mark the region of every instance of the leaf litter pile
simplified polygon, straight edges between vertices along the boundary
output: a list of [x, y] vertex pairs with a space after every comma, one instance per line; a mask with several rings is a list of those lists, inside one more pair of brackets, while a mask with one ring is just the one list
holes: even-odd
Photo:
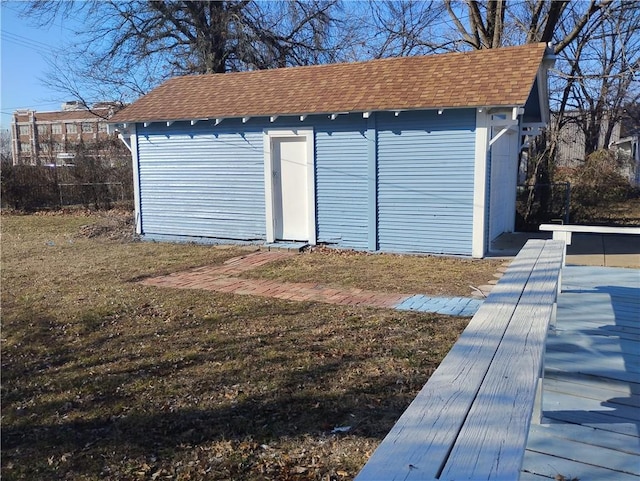
[[[136, 281], [147, 277], [205, 265], [215, 265], [248, 251], [238, 247], [214, 247], [133, 242], [129, 214], [4, 215], [2, 221], [2, 479], [127, 480], [333, 480], [352, 479], [454, 343], [468, 320], [438, 315], [231, 295], [194, 290], [146, 287]], [[433, 259], [434, 267], [444, 280], [448, 272]], [[486, 264], [487, 280], [496, 265]], [[381, 269], [394, 269], [391, 259]]]

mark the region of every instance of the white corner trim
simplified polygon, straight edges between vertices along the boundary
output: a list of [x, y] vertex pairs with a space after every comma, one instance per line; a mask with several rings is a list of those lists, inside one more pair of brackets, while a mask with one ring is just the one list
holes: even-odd
[[296, 138], [305, 137], [306, 141], [307, 156], [307, 163], [306, 168], [307, 175], [308, 223], [307, 227], [308, 239], [309, 244], [315, 245], [317, 241], [316, 236], [315, 162], [314, 133], [313, 129], [263, 129], [263, 136], [264, 171], [265, 181], [265, 203], [266, 237], [267, 243], [275, 242], [274, 207], [273, 203], [274, 199], [274, 186], [272, 148], [272, 139], [279, 138], [295, 137]]
[[476, 113], [475, 161], [474, 164], [474, 191], [473, 214], [472, 247], [472, 257], [476, 258], [480, 258], [484, 257], [486, 250], [486, 238], [485, 234], [486, 218], [487, 159], [489, 148], [490, 127], [489, 126], [489, 115], [480, 108]]
[[273, 201], [273, 186], [274, 182], [273, 175], [273, 163], [271, 142], [271, 138], [265, 129], [263, 133], [264, 181], [265, 179], [265, 207], [266, 243], [274, 243], [275, 241], [274, 208]]
[[141, 203], [140, 188], [139, 157], [137, 135], [137, 129], [136, 124], [133, 124], [133, 132], [130, 133], [129, 138], [129, 144], [131, 153], [132, 161], [133, 186], [134, 188], [134, 213], [135, 231], [138, 235], [142, 234]]
[[511, 120], [513, 121], [517, 121], [519, 116], [525, 115], [524, 114], [524, 107], [513, 107], [511, 115]]

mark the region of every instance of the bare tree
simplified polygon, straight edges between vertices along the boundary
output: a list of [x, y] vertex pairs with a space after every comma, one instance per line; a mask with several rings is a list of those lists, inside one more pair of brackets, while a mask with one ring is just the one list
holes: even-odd
[[[551, 0], [526, 0], [522, 1], [502, 0], [445, 0], [447, 11], [455, 27], [459, 49], [483, 49], [537, 42], [551, 43], [555, 54], [561, 54], [568, 50], [575, 54], [584, 51], [584, 39], [589, 39], [605, 25], [616, 11], [628, 3], [624, 0], [591, 0], [587, 1]], [[537, 193], [543, 210], [548, 211], [550, 207], [551, 193], [546, 186], [551, 183], [558, 143], [557, 132], [552, 130], [531, 141], [527, 158], [529, 162], [529, 182], [545, 187]], [[560, 94], [553, 106], [560, 114], [555, 129], [567, 120], [562, 115], [575, 93], [576, 84], [571, 79], [577, 77], [585, 78], [583, 70], [588, 67], [583, 56], [576, 55], [573, 62], [559, 62], [555, 72], [555, 87]], [[607, 95], [601, 95], [601, 102], [597, 102], [601, 108], [613, 100]], [[590, 110], [591, 119], [583, 127], [594, 128], [597, 121]], [[609, 78], [605, 70], [591, 77], [594, 81], [600, 75]], [[639, 16], [632, 8], [626, 10], [626, 15]], [[609, 52], [608, 57], [615, 56], [615, 52]], [[595, 107], [593, 103], [586, 108]]]
[[12, 156], [11, 149], [11, 134], [9, 129], [2, 129], [0, 132], [0, 158], [1, 162], [7, 162], [11, 161]]
[[[540, 42], [554, 42], [554, 52], [558, 53], [568, 46], [585, 27], [588, 23], [600, 18], [614, 0], [593, 0], [577, 2], [566, 0], [528, 0], [521, 2], [502, 0], [445, 0], [447, 11], [455, 25], [463, 45], [474, 49], [495, 48], [507, 45]], [[569, 25], [568, 19], [572, 20], [570, 27], [559, 34], [558, 25], [562, 23]]]
[[450, 0], [446, 0], [445, 3], [447, 11], [452, 19], [461, 37], [463, 42], [474, 49], [491, 48], [497, 48], [502, 46], [504, 27], [504, 21], [506, 9], [506, 3], [501, 0], [490, 0], [485, 2], [481, 2], [473, 0], [466, 0], [463, 2], [466, 7], [467, 13], [467, 25], [464, 23], [461, 15], [455, 11], [453, 2]]
[[440, 1], [434, 0], [417, 2], [410, 0], [385, 0], [362, 3], [360, 9], [355, 11], [357, 17], [363, 19], [357, 27], [362, 35], [360, 56], [366, 58], [378, 58], [429, 54], [446, 48], [446, 41], [436, 35], [437, 27], [442, 24], [442, 19], [445, 12], [444, 4]]
[[49, 85], [89, 104], [94, 100], [107, 99], [127, 100], [145, 93], [167, 77], [184, 74], [222, 73], [237, 70], [260, 69], [334, 61], [340, 53], [340, 39], [336, 29], [339, 0], [281, 1], [234, 0], [216, 1], [117, 1], [60, 2], [53, 0], [42, 0], [29, 3], [24, 13], [44, 24], [62, 16], [72, 14], [83, 19], [84, 28], [79, 34], [80, 42], [52, 61], [53, 72], [48, 81]]
[[558, 111], [559, 129], [568, 123], [575, 124], [584, 135], [586, 157], [600, 147], [607, 147], [625, 115], [625, 106], [637, 104], [640, 97], [640, 89], [638, 79], [640, 67], [640, 6], [634, 2], [620, 2], [592, 29], [586, 30], [576, 37], [575, 41], [561, 54], [560, 62], [568, 67], [561, 76], [564, 86], [561, 104], [562, 109]]

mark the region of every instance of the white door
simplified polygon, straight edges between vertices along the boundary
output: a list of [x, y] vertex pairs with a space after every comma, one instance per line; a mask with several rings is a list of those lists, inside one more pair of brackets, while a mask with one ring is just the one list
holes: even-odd
[[279, 138], [272, 138], [273, 197], [274, 221], [274, 232], [276, 240], [288, 240], [309, 241], [309, 211], [307, 161], [307, 139], [303, 137], [287, 137]]
[[[513, 232], [515, 224], [518, 157], [517, 159], [517, 145], [513, 145], [517, 140], [517, 135], [511, 131], [500, 137], [492, 146], [491, 151], [490, 209], [489, 213], [490, 241], [494, 239], [504, 232]], [[493, 129], [494, 136], [500, 129]]]

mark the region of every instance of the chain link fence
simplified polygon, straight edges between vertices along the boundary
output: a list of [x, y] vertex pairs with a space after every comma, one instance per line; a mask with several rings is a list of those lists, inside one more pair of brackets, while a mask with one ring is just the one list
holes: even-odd
[[93, 179], [85, 179], [84, 173], [72, 167], [54, 167], [21, 165], [15, 166], [7, 163], [2, 165], [2, 182], [1, 201], [2, 207], [26, 211], [33, 211], [41, 209], [52, 209], [70, 206], [81, 206], [94, 209], [108, 209], [117, 204], [133, 203], [133, 192], [131, 168], [127, 166], [102, 168], [93, 172]]
[[561, 221], [566, 224], [569, 223], [571, 200], [571, 185], [568, 181], [560, 183], [527, 185], [519, 185], [517, 188], [516, 209], [517, 213], [516, 218], [516, 230], [523, 232], [533, 232], [537, 231], [540, 224]]

